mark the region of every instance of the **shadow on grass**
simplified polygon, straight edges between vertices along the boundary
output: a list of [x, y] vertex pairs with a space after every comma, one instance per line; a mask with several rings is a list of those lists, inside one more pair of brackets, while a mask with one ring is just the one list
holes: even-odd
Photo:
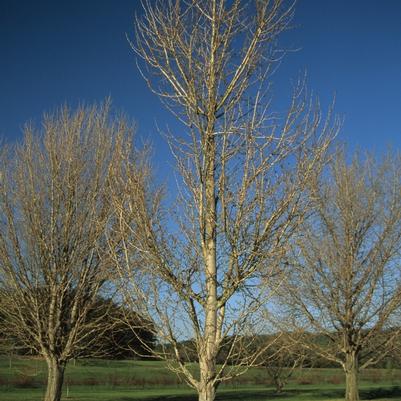
[[[391, 387], [379, 388], [364, 389], [360, 389], [360, 400], [372, 400], [385, 398], [387, 399], [396, 398], [400, 398], [401, 394], [401, 386], [395, 386]], [[344, 390], [340, 389], [339, 390], [317, 391], [310, 395], [314, 398], [344, 398]]]
[[[233, 391], [221, 393], [216, 396], [216, 401], [265, 401], [267, 394], [270, 399], [272, 395], [269, 391], [245, 391], [239, 390], [237, 391]], [[161, 396], [147, 397], [142, 400], [145, 401], [198, 401], [198, 396], [196, 395], [184, 394], [186, 395], [175, 395], [169, 396], [165, 395]], [[122, 397], [115, 400], [116, 401], [143, 401], [129, 397]]]
[[[275, 400], [279, 401], [280, 399], [290, 401], [291, 399], [302, 400], [344, 398], [344, 390], [342, 389], [319, 390], [321, 389], [295, 390], [288, 390], [278, 394], [270, 390], [263, 389], [257, 390], [250, 390], [238, 389], [240, 390], [226, 391], [217, 394], [216, 401], [256, 401]], [[401, 387], [398, 386], [384, 388], [364, 389], [360, 390], [360, 396], [361, 400], [372, 400], [384, 398], [388, 399], [401, 397]], [[144, 398], [143, 401], [198, 401], [198, 396], [186, 394], [184, 395], [168, 395], [149, 397]], [[115, 401], [140, 401], [138, 398], [124, 397], [116, 398]]]
[[364, 390], [360, 391], [361, 397], [363, 399], [372, 400], [370, 399], [385, 398], [396, 398], [401, 396], [401, 387], [399, 386], [392, 386], [394, 387], [386, 388], [377, 388], [368, 390]]

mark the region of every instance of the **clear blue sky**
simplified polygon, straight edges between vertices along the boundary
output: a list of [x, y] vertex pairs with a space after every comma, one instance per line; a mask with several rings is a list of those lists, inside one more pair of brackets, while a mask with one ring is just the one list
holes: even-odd
[[[166, 148], [156, 132], [155, 125], [164, 127], [173, 121], [155, 96], [149, 92], [135, 67], [134, 58], [125, 35], [133, 36], [133, 15], [139, 9], [139, 0], [0, 0], [0, 136], [8, 138], [20, 138], [23, 123], [30, 120], [38, 122], [43, 112], [52, 110], [64, 103], [75, 105], [81, 101], [88, 103], [101, 100], [110, 95], [116, 108], [123, 111], [138, 122], [140, 134], [152, 138], [156, 148], [155, 153], [161, 159], [167, 157]], [[286, 34], [284, 42], [301, 49], [285, 58], [274, 90], [281, 94], [288, 89], [288, 83], [306, 68], [309, 85], [322, 100], [326, 107], [336, 92], [336, 111], [346, 118], [340, 138], [354, 146], [380, 152], [390, 143], [397, 149], [401, 149], [401, 0], [299, 0], [293, 30]]]

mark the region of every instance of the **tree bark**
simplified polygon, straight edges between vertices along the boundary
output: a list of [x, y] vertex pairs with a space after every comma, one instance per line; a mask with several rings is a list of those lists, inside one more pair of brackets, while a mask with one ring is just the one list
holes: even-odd
[[205, 384], [200, 388], [198, 392], [199, 396], [198, 400], [201, 401], [214, 401], [215, 399], [216, 394], [216, 390], [215, 386], [211, 383], [206, 383], [208, 384]]
[[200, 359], [199, 363], [200, 373], [200, 377], [198, 391], [199, 401], [214, 401], [216, 396], [217, 388], [218, 385], [215, 379], [216, 377], [216, 361], [213, 355], [209, 354]]
[[48, 371], [47, 389], [46, 390], [45, 401], [60, 401], [61, 397], [63, 381], [64, 379], [65, 363], [58, 360], [54, 358], [47, 359]]
[[345, 401], [358, 401], [359, 399], [358, 370], [358, 357], [355, 352], [347, 353], [346, 358], [345, 370], [346, 378], [346, 388]]

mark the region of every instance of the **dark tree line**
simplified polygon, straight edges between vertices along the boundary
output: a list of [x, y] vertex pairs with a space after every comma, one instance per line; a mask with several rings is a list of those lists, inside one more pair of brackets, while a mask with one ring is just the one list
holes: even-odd
[[[81, 353], [76, 355], [75, 358], [94, 358], [117, 359], [147, 359], [151, 356], [149, 350], [155, 347], [155, 339], [151, 329], [149, 327], [150, 323], [146, 321], [134, 312], [128, 310], [123, 307], [116, 304], [111, 300], [103, 299], [100, 296], [88, 313], [87, 319], [89, 323], [91, 319], [99, 324], [99, 329], [93, 332], [81, 347]], [[28, 341], [23, 341], [8, 329], [8, 323], [6, 317], [0, 311], [0, 353], [12, 356], [19, 356], [38, 355], [37, 351]]]

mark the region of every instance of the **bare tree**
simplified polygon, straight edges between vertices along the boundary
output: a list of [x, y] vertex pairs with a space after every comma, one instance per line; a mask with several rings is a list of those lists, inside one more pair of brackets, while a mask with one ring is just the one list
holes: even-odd
[[297, 368], [301, 369], [306, 358], [305, 348], [293, 341], [294, 334], [282, 333], [276, 333], [272, 343], [268, 348], [265, 353], [261, 355], [262, 361], [261, 365], [266, 368], [267, 373], [274, 385], [277, 393], [281, 393], [286, 385], [293, 375]]
[[[288, 112], [282, 117], [271, 112], [266, 94], [270, 76], [281, 54], [274, 45], [277, 35], [287, 28], [293, 12], [292, 6], [286, 8], [283, 1], [166, 0], [143, 2], [143, 13], [136, 21], [137, 42], [132, 46], [143, 62], [140, 67], [151, 88], [183, 124], [183, 135], [169, 135], [169, 143], [177, 164], [178, 197], [172, 210], [166, 209], [161, 192], [154, 190], [145, 178], [134, 176], [126, 182], [124, 203], [116, 206], [120, 214], [122, 231], [133, 230], [125, 242], [126, 259], [120, 261], [120, 271], [127, 286], [127, 300], [152, 322], [161, 345], [170, 344], [158, 354], [170, 361], [170, 368], [179, 373], [198, 393], [200, 401], [213, 401], [218, 384], [242, 372], [257, 360], [258, 351], [251, 354], [253, 330], [260, 330], [257, 310], [266, 301], [260, 286], [263, 277], [273, 275], [275, 262], [285, 251], [290, 235], [303, 216], [301, 190], [313, 170], [320, 168], [330, 140], [337, 127], [323, 124], [320, 131], [320, 111], [306, 98], [302, 83], [296, 87]], [[181, 344], [183, 340], [191, 340], [199, 363], [199, 372], [194, 372], [186, 366]], [[215, 364], [223, 348], [226, 354], [222, 365]]]
[[[48, 366], [48, 379], [45, 401], [60, 401], [65, 366], [68, 360], [84, 354], [87, 346], [97, 338], [95, 334], [104, 331], [106, 308], [94, 318], [88, 319], [88, 315], [109, 278], [110, 259], [106, 239], [114, 235], [113, 226], [114, 212], [109, 196], [112, 179], [122, 172], [121, 162], [131, 150], [131, 129], [122, 119], [109, 119], [109, 107], [106, 103], [103, 107], [80, 108], [72, 114], [66, 107], [53, 115], [45, 116], [41, 130], [37, 133], [32, 127], [26, 127], [23, 142], [4, 150], [1, 158], [0, 187], [0, 268], [1, 312], [5, 319], [8, 331], [22, 343], [44, 357]], [[114, 243], [119, 243], [114, 236]]]
[[[302, 225], [294, 243], [293, 259], [290, 265], [288, 283], [285, 296], [290, 311], [294, 313], [292, 321], [305, 329], [304, 346], [324, 357], [341, 365], [346, 375], [346, 401], [358, 401], [358, 370], [375, 363], [390, 353], [394, 341], [400, 333], [399, 324], [396, 317], [401, 303], [400, 253], [401, 245], [401, 167], [399, 155], [389, 156], [379, 163], [369, 156], [364, 159], [356, 156], [347, 164], [345, 153], [341, 150], [330, 164], [329, 170], [311, 179], [309, 185], [309, 198], [315, 212]], [[315, 341], [318, 335], [321, 341]]]

